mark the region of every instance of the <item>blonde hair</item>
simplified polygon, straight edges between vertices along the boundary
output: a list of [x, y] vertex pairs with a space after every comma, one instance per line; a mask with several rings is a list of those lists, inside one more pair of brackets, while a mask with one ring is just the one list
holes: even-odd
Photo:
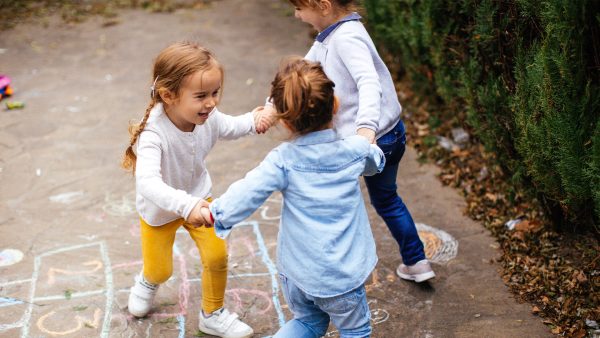
[[[322, 0], [288, 0], [293, 6], [303, 8], [320, 8]], [[345, 10], [353, 11], [357, 9], [357, 7], [354, 3], [354, 0], [330, 0], [333, 4]]]
[[282, 62], [279, 70], [272, 83], [271, 92], [271, 98], [277, 111], [277, 117], [285, 123], [297, 136], [324, 129], [332, 120], [336, 104], [334, 93], [334, 84], [326, 75], [319, 63], [308, 61], [300, 57], [289, 57]]
[[211, 52], [198, 44], [193, 42], [179, 42], [171, 45], [162, 50], [158, 55], [154, 63], [152, 80], [154, 83], [152, 87], [151, 100], [140, 123], [130, 123], [129, 127], [130, 143], [125, 152], [121, 165], [125, 169], [135, 173], [136, 162], [137, 158], [133, 148], [145, 126], [149, 117], [151, 109], [158, 103], [164, 102], [158, 92], [166, 90], [179, 96], [179, 94], [182, 84], [187, 76], [195, 73], [198, 71], [205, 71], [217, 67], [223, 76], [223, 68]]

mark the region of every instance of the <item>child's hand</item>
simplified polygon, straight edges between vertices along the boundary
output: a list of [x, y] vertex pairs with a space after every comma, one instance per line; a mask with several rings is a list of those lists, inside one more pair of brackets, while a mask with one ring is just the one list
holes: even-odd
[[[194, 227], [198, 227], [205, 226], [209, 227], [212, 226], [212, 222], [210, 220], [210, 212], [206, 213], [206, 212], [203, 213], [202, 209], [208, 210], [209, 203], [204, 200], [200, 200], [194, 207], [190, 213], [188, 217], [187, 222]], [[208, 215], [208, 221], [204, 215]]]
[[261, 134], [265, 132], [275, 123], [276, 119], [276, 112], [272, 105], [262, 106], [258, 107], [253, 110], [255, 126], [257, 133]]
[[360, 128], [357, 130], [357, 134], [366, 138], [369, 142], [369, 143], [374, 144], [375, 142], [375, 133], [372, 129], [366, 128]]
[[200, 210], [201, 214], [206, 221], [205, 225], [206, 227], [210, 227], [214, 225], [213, 218], [212, 220], [211, 213], [208, 207], [204, 207], [203, 205]]

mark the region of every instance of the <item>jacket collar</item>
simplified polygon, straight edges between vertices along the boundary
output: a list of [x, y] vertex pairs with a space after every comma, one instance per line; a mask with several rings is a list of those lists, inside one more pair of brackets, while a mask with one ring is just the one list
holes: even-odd
[[337, 27], [345, 22], [357, 20], [361, 20], [361, 16], [358, 13], [354, 12], [335, 23], [331, 25], [318, 34], [315, 39], [319, 42], [323, 43], [323, 42]]
[[324, 143], [328, 143], [337, 140], [337, 135], [333, 129], [325, 129], [300, 136], [290, 142], [297, 145], [308, 145]]

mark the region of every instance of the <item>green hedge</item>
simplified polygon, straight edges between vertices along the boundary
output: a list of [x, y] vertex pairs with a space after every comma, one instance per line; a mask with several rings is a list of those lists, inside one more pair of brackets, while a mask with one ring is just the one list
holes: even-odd
[[418, 93], [437, 97], [447, 106], [459, 112], [466, 111], [466, 122], [489, 151], [494, 152], [501, 163], [521, 185], [531, 187], [537, 192], [557, 223], [576, 227], [598, 227], [600, 216], [600, 52], [600, 1], [594, 0], [380, 0], [363, 0], [370, 30], [375, 40], [396, 58]]

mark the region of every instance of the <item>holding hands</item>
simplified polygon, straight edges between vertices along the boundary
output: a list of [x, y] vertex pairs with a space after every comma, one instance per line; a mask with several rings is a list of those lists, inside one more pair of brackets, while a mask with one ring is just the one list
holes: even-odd
[[375, 144], [375, 133], [372, 129], [364, 128], [360, 128], [357, 130], [357, 134], [366, 138], [371, 144]]
[[205, 200], [200, 200], [192, 210], [189, 215], [186, 221], [193, 226], [197, 228], [203, 226], [208, 227], [212, 227], [213, 223], [212, 218], [210, 214], [210, 210], [208, 208], [209, 202]]
[[271, 104], [267, 104], [264, 106], [260, 106], [255, 108], [252, 112], [254, 116], [254, 120], [256, 132], [259, 134], [265, 133], [269, 128], [275, 124], [276, 120], [276, 111]]

